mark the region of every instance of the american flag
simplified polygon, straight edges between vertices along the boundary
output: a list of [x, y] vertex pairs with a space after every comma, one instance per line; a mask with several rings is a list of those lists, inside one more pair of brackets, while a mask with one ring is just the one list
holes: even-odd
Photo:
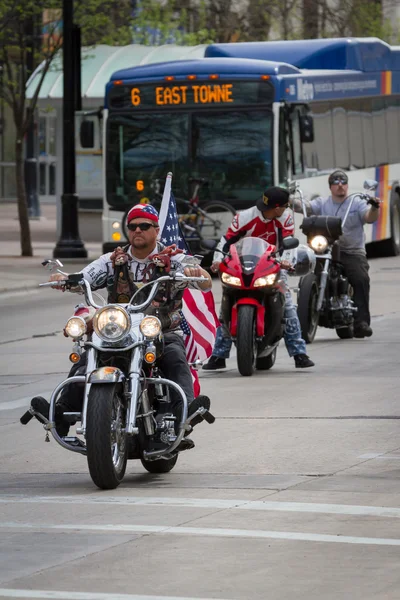
[[[187, 357], [189, 364], [199, 360], [204, 360], [211, 355], [215, 340], [216, 332], [219, 322], [215, 312], [215, 306], [212, 292], [205, 292], [186, 288], [183, 295], [183, 317], [181, 325], [183, 331]], [[159, 219], [160, 227], [160, 241], [167, 246], [175, 244], [185, 252], [189, 252], [179, 225], [175, 200], [171, 188], [172, 173], [168, 173], [164, 190]], [[195, 397], [199, 394], [200, 388], [197, 371], [191, 368], [192, 373]]]

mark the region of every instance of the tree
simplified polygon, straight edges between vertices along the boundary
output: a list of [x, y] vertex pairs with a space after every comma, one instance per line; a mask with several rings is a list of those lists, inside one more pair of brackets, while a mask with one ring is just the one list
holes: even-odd
[[[33, 256], [24, 177], [24, 139], [32, 121], [43, 80], [51, 68], [57, 55], [62, 47], [62, 0], [0, 0], [0, 60], [3, 72], [3, 84], [0, 90], [0, 98], [11, 107], [17, 134], [15, 142], [16, 168], [15, 172], [20, 228], [21, 252], [22, 256]], [[113, 43], [117, 45], [129, 43], [131, 28], [131, 0], [110, 1], [104, 0], [75, 0], [76, 23], [81, 26], [83, 44]], [[27, 83], [31, 74], [31, 63], [41, 66], [33, 82], [33, 94], [31, 100], [27, 99], [26, 92]]]
[[215, 33], [213, 28], [208, 28], [206, 4], [201, 3], [194, 6], [190, 0], [184, 0], [177, 5], [176, 0], [171, 0], [161, 3], [157, 0], [147, 0], [138, 3], [134, 15], [132, 33], [132, 42], [145, 45], [161, 45], [166, 44], [187, 45], [207, 44], [213, 42]]

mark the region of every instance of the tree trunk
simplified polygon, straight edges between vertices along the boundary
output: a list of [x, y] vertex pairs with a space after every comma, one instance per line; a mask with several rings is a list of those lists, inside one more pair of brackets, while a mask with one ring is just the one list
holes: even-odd
[[23, 136], [17, 135], [16, 144], [16, 183], [18, 206], [18, 213], [20, 225], [21, 256], [33, 256], [29, 219], [24, 177], [24, 167], [23, 144], [22, 145]]
[[303, 39], [315, 39], [319, 37], [319, 7], [320, 3], [319, 0], [303, 0]]

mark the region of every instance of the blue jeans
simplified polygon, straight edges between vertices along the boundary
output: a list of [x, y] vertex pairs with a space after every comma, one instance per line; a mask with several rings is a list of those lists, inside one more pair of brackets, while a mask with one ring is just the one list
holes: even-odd
[[[293, 303], [292, 296], [287, 281], [286, 273], [281, 272], [280, 276], [285, 282], [286, 291], [285, 294], [286, 304], [285, 302], [284, 319], [285, 323], [284, 330], [284, 340], [289, 356], [292, 357], [301, 354], [306, 354], [306, 345], [301, 336], [301, 329], [297, 313], [296, 307]], [[229, 330], [225, 324], [221, 322], [221, 326], [217, 330], [216, 339], [212, 354], [217, 357], [226, 359], [229, 358], [230, 351], [233, 343]]]

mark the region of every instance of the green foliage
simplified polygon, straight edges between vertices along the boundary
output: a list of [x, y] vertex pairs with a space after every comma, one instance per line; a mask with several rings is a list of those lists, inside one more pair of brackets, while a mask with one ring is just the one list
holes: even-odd
[[187, 8], [175, 9], [175, 3], [171, 1], [161, 4], [156, 0], [146, 0], [138, 10], [134, 17], [131, 36], [133, 43], [148, 45], [161, 45], [171, 43], [178, 45], [187, 45], [208, 44], [214, 42], [215, 32], [207, 27], [207, 15], [205, 4], [201, 3], [196, 9], [196, 27], [193, 29], [190, 24], [193, 19]]

